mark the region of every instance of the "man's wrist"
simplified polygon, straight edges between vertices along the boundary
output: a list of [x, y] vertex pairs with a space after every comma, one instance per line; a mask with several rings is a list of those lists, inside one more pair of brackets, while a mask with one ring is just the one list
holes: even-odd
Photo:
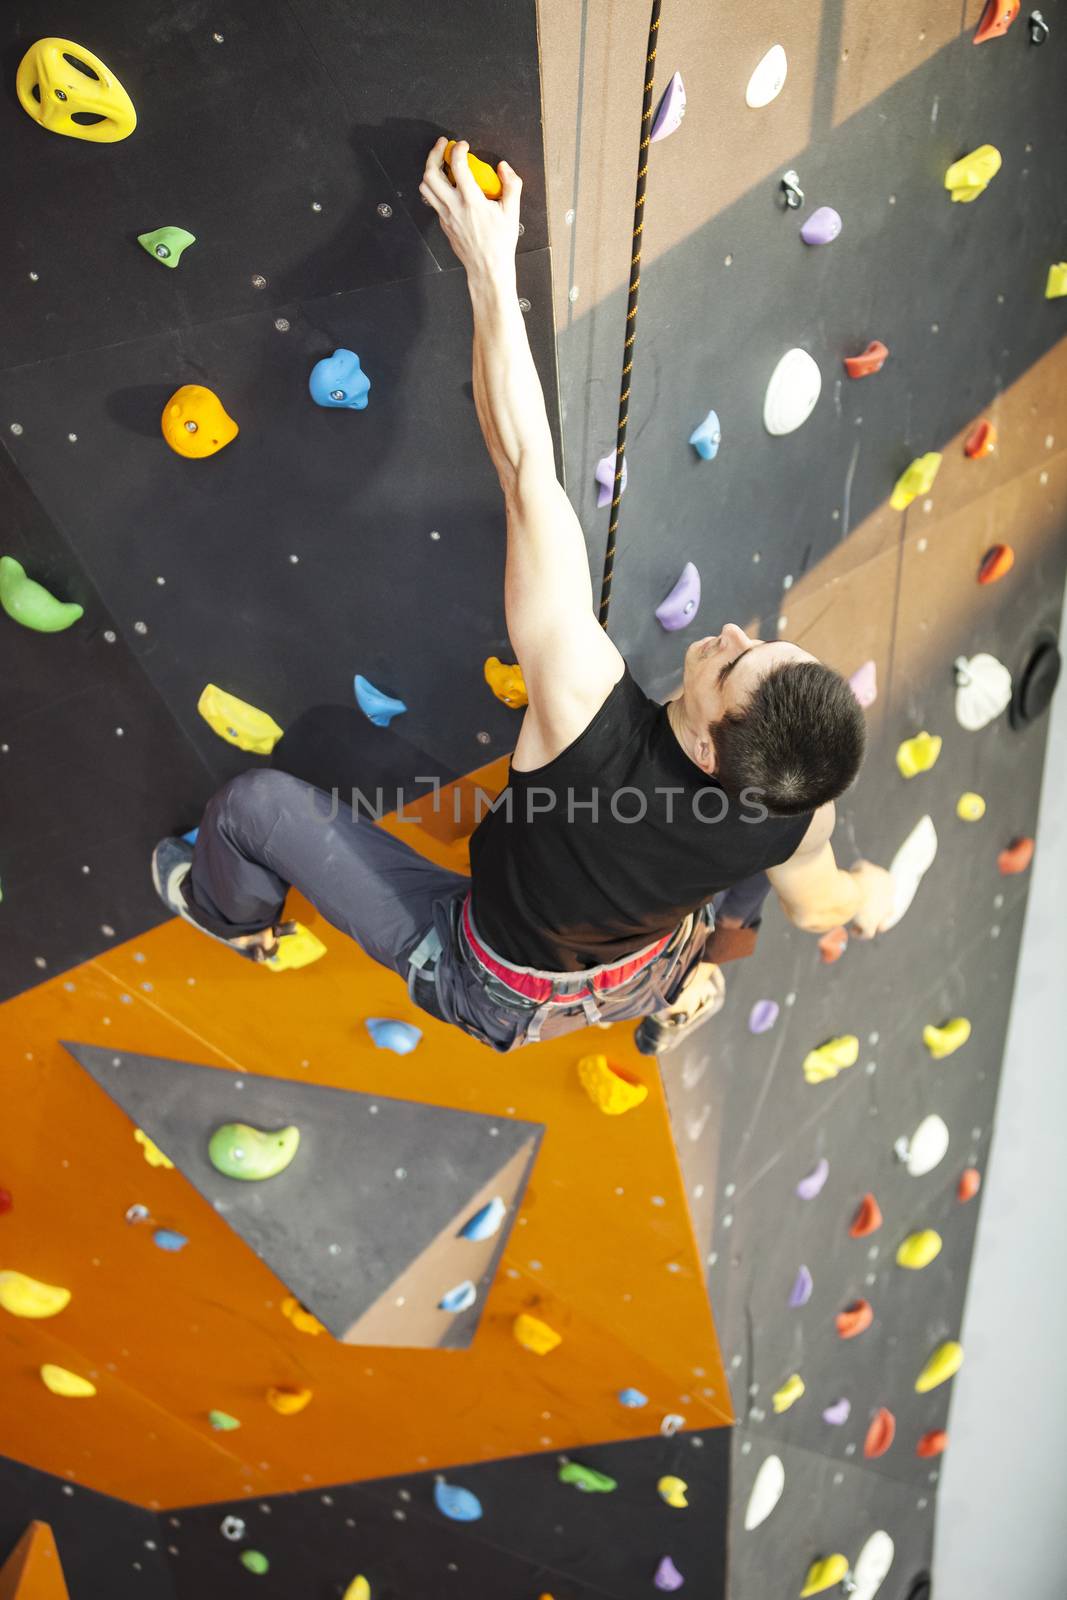
[[492, 309], [499, 306], [517, 302], [517, 275], [513, 263], [510, 268], [481, 269], [467, 272], [468, 287], [472, 304], [476, 308]]

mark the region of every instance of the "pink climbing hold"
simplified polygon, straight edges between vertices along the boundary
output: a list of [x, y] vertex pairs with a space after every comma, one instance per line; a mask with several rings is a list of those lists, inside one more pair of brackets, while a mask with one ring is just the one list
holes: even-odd
[[[614, 497], [614, 486], [617, 450], [598, 461], [595, 473], [595, 477], [598, 484], [597, 507], [601, 509], [611, 504]], [[624, 456], [621, 478], [620, 495], [626, 490], [628, 477], [628, 462]]]
[[650, 136], [650, 142], [654, 142], [672, 135], [680, 126], [686, 110], [686, 94], [680, 72], [675, 71], [661, 100], [654, 119]]
[[861, 707], [866, 709], [877, 700], [877, 682], [876, 665], [873, 660], [868, 660], [850, 676], [849, 685]]
[[656, 1588], [664, 1592], [675, 1592], [683, 1586], [684, 1579], [669, 1555], [663, 1557], [657, 1569], [653, 1580]]
[[829, 1175], [830, 1168], [828, 1160], [824, 1157], [819, 1160], [812, 1172], [798, 1182], [794, 1191], [797, 1197], [804, 1200], [809, 1200], [814, 1198], [820, 1193], [826, 1182]]

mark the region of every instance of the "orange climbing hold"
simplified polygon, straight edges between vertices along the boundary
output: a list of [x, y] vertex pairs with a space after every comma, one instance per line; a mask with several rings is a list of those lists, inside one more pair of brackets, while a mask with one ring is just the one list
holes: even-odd
[[986, 6], [973, 39], [972, 43], [976, 44], [1004, 35], [1019, 14], [1021, 0], [987, 0]]
[[[468, 164], [472, 174], [483, 193], [490, 199], [499, 199], [502, 193], [502, 185], [498, 175], [494, 168], [481, 160], [468, 151]], [[455, 187], [455, 181], [449, 164], [452, 151], [457, 141], [449, 140], [444, 150], [443, 161], [446, 174]]]
[[883, 1216], [877, 1201], [873, 1193], [867, 1193], [863, 1198], [849, 1228], [850, 1236], [856, 1238], [866, 1237], [879, 1229], [883, 1223]]
[[1026, 871], [1030, 865], [1034, 854], [1035, 842], [1033, 838], [1026, 836], [1020, 836], [998, 854], [998, 869], [1002, 875], [1015, 875]]
[[896, 1427], [895, 1416], [886, 1408], [882, 1407], [875, 1412], [866, 1434], [864, 1445], [864, 1456], [868, 1459], [875, 1459], [885, 1454], [894, 1442]]
[[967, 457], [973, 459], [981, 459], [995, 453], [997, 434], [994, 424], [986, 419], [981, 419], [968, 435], [964, 445], [964, 452]]
[[835, 1326], [840, 1339], [850, 1339], [858, 1336], [871, 1327], [875, 1315], [871, 1303], [864, 1299], [858, 1299], [835, 1317]]
[[943, 1429], [935, 1429], [927, 1432], [919, 1439], [916, 1445], [916, 1455], [924, 1459], [936, 1457], [944, 1452], [948, 1443], [948, 1432]]
[[308, 1388], [286, 1385], [270, 1386], [266, 1393], [267, 1402], [276, 1413], [285, 1416], [295, 1415], [305, 1409], [312, 1399], [312, 1391]]
[[825, 964], [833, 964], [845, 953], [849, 940], [847, 929], [841, 926], [829, 931], [819, 939], [818, 945], [821, 961]]
[[999, 581], [1014, 566], [1015, 554], [1011, 545], [999, 543], [990, 547], [983, 556], [978, 571], [977, 580], [980, 585], [987, 585]]
[[957, 1198], [960, 1203], [966, 1203], [976, 1196], [981, 1186], [981, 1175], [978, 1169], [971, 1167], [964, 1170], [959, 1179], [957, 1187]]
[[849, 378], [858, 379], [879, 372], [889, 355], [888, 348], [880, 340], [872, 340], [859, 356], [844, 358], [844, 365]]

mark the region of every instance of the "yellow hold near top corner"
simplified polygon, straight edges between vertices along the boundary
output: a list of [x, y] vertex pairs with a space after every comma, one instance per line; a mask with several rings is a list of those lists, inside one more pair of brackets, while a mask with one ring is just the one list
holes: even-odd
[[202, 691], [197, 707], [200, 714], [221, 738], [243, 750], [257, 754], [268, 755], [283, 734], [282, 728], [265, 712], [210, 683]]
[[905, 510], [918, 495], [929, 493], [941, 465], [942, 455], [937, 452], [929, 452], [912, 461], [898, 479], [890, 496], [890, 506], [895, 510]]
[[1045, 298], [1049, 299], [1067, 296], [1067, 261], [1054, 263], [1049, 266], [1045, 290]]
[[800, 1592], [801, 1600], [827, 1591], [838, 1586], [849, 1571], [848, 1559], [842, 1553], [835, 1553], [812, 1563], [807, 1575], [804, 1586]]
[[970, 203], [984, 191], [993, 177], [999, 172], [1002, 162], [1001, 154], [996, 147], [986, 144], [976, 149], [950, 166], [945, 175], [944, 186], [950, 193], [953, 202]]
[[[125, 89], [108, 67], [90, 51], [72, 41], [58, 37], [45, 37], [32, 44], [21, 60], [16, 75], [16, 90], [21, 106], [33, 120], [50, 132], [92, 142], [117, 142], [129, 136], [138, 124], [135, 108]], [[76, 121], [76, 116], [91, 118], [88, 122]]]

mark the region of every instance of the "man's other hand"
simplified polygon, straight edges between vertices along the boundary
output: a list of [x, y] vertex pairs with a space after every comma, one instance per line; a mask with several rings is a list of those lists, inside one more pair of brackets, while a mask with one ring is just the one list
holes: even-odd
[[499, 200], [490, 200], [483, 194], [471, 172], [467, 159], [470, 144], [465, 140], [456, 141], [448, 163], [456, 185], [451, 184], [444, 168], [443, 155], [447, 141], [441, 136], [430, 150], [419, 189], [423, 199], [436, 212], [445, 236], [473, 283], [507, 274], [513, 276], [519, 226], [522, 181], [505, 161], [497, 169], [503, 191]]
[[870, 939], [883, 931], [891, 916], [894, 904], [894, 882], [888, 871], [862, 859], [850, 868], [850, 874], [857, 883], [860, 893], [860, 902], [850, 924], [850, 933], [861, 939]]

